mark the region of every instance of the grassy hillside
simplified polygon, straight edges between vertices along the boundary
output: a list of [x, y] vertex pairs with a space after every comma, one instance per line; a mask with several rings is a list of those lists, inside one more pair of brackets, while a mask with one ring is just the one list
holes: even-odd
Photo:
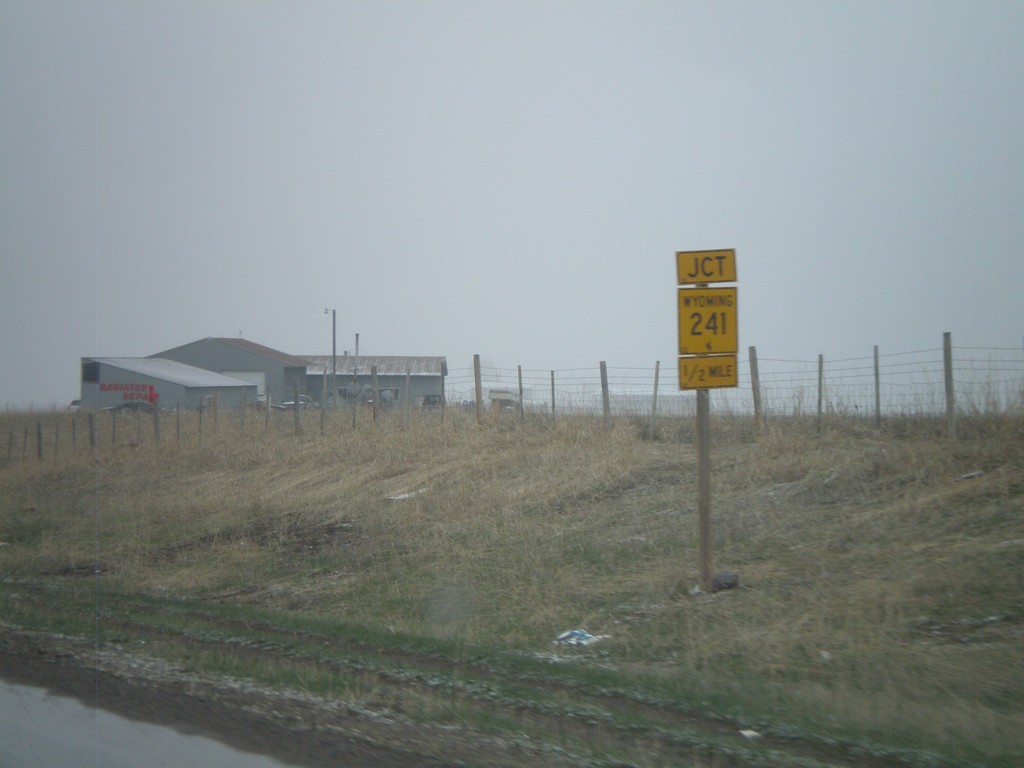
[[[0, 620], [58, 630], [56, 615], [33, 610], [15, 594], [30, 583], [73, 602], [92, 584], [102, 614], [102, 594], [193, 601], [307, 621], [314, 617], [387, 641], [389, 635], [453, 657], [573, 658], [564, 668], [603, 668], [639, 693], [677, 707], [720, 713], [766, 730], [874, 745], [934, 757], [938, 764], [1018, 764], [1024, 752], [1024, 420], [1017, 416], [961, 421], [958, 439], [944, 437], [939, 423], [900, 419], [875, 432], [865, 421], [778, 421], [759, 435], [745, 418], [712, 417], [714, 569], [738, 572], [742, 587], [717, 594], [697, 593], [696, 463], [690, 422], [662, 422], [655, 441], [638, 422], [561, 418], [556, 427], [532, 418], [477, 425], [464, 413], [449, 411], [446, 419], [399, 416], [355, 429], [342, 414], [320, 430], [317, 415], [307, 414], [303, 434], [294, 434], [290, 420], [221, 420], [216, 431], [165, 423], [157, 445], [147, 423], [121, 428], [125, 443], [89, 450], [80, 430], [77, 451], [39, 460], [14, 456], [0, 467]], [[609, 637], [585, 649], [561, 649], [550, 642], [561, 631], [578, 627]], [[11, 415], [1, 434], [23, 429]]]

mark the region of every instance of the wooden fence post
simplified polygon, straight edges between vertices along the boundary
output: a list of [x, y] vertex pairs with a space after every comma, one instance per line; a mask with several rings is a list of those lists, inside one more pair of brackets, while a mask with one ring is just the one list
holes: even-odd
[[9, 435], [9, 442], [7, 456], [8, 461], [10, 461], [12, 457], [13, 444], [14, 440], [14, 431], [15, 430], [11, 429]]
[[875, 425], [876, 429], [880, 429], [881, 425], [881, 410], [880, 387], [880, 375], [879, 352], [879, 346], [875, 344], [873, 349], [874, 371], [874, 385], [875, 407]]
[[154, 440], [154, 444], [159, 444], [161, 436], [160, 425], [160, 409], [154, 402], [153, 418]]
[[94, 415], [94, 413], [90, 411], [87, 416], [89, 437], [90, 450], [95, 451], [97, 444], [97, 439]]
[[824, 377], [824, 369], [823, 354], [819, 353], [818, 360], [818, 386], [817, 409], [817, 428], [820, 433], [822, 423], [823, 405]]
[[37, 457], [40, 463], [43, 459], [42, 425], [41, 422], [37, 422], [36, 426], [37, 448]]
[[480, 354], [474, 354], [473, 358], [474, 376], [475, 389], [476, 413], [477, 423], [481, 425], [483, 417], [482, 388]]
[[411, 369], [409, 365], [407, 365], [405, 374], [404, 405], [404, 415], [405, 427], [408, 428], [410, 423], [411, 407]]
[[650, 428], [650, 439], [653, 440], [656, 438], [656, 427], [657, 405], [660, 371], [660, 361], [656, 361], [654, 377], [654, 387], [653, 389]]
[[953, 371], [951, 332], [945, 332], [943, 336], [943, 351], [947, 429], [949, 437], [956, 437], [957, 430]]
[[380, 394], [378, 380], [378, 370], [376, 365], [371, 366], [371, 381], [373, 404], [372, 413], [374, 425], [378, 425], [378, 420], [380, 409]]
[[755, 346], [749, 346], [748, 351], [750, 369], [755, 426], [757, 432], [761, 431], [764, 420], [763, 406], [761, 396], [757, 353]]
[[554, 426], [556, 422], [556, 402], [555, 379], [555, 370], [550, 370], [551, 390], [551, 412], [552, 426]]
[[111, 411], [112, 436], [112, 440], [111, 442], [112, 446], [116, 446], [117, 417], [117, 409]]
[[299, 384], [297, 376], [293, 382], [293, 400], [294, 424], [295, 434], [302, 434], [302, 428], [300, 411], [299, 390]]
[[358, 374], [358, 334], [356, 334], [356, 359], [353, 366], [352, 391], [352, 429], [355, 430], [357, 422], [357, 406], [359, 399]]
[[524, 398], [522, 371], [522, 366], [518, 365], [518, 408], [520, 420], [525, 419]]
[[58, 457], [59, 447], [59, 433], [60, 421], [58, 420], [54, 422], [55, 429], [54, 434], [54, 462], [56, 463]]
[[600, 371], [604, 425], [606, 429], [610, 427], [610, 421], [611, 417], [610, 410], [610, 399], [606, 361], [600, 361]]
[[325, 432], [326, 406], [326, 401], [328, 385], [328, 379], [326, 369], [324, 367], [322, 382], [320, 409], [320, 432], [322, 436]]

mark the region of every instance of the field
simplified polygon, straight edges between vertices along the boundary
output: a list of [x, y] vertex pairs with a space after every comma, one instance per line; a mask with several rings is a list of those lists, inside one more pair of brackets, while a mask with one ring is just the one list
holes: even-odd
[[[645, 420], [617, 417], [608, 429], [600, 418], [503, 415], [479, 425], [464, 411], [449, 411], [392, 415], [352, 427], [347, 415], [307, 413], [297, 434], [290, 413], [246, 419], [222, 414], [217, 427], [165, 418], [159, 443], [149, 422], [122, 422], [120, 439], [104, 433], [91, 449], [79, 421], [75, 448], [38, 458], [20, 445], [31, 418], [9, 413], [0, 422], [15, 450], [0, 464], [0, 631], [91, 651], [94, 656], [168, 665], [175, 675], [304, 694], [363, 717], [363, 726], [335, 726], [368, 742], [393, 742], [426, 765], [1015, 766], [1024, 763], [1024, 424], [1019, 413], [961, 418], [955, 438], [945, 435], [943, 421], [917, 417], [887, 419], [879, 430], [869, 420], [837, 415], [823, 420], [779, 417], [758, 433], [747, 416], [712, 415], [714, 570], [739, 573], [740, 587], [711, 594], [699, 589], [693, 422], [663, 418], [653, 437]], [[577, 627], [603, 639], [570, 648], [552, 642], [560, 633]], [[414, 738], [381, 733], [384, 721]]]

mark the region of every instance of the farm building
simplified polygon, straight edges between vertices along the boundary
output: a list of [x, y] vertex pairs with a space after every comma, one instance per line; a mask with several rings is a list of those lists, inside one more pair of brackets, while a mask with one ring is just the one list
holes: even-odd
[[[365, 356], [344, 355], [336, 357], [335, 382], [338, 403], [367, 402], [373, 399], [373, 373], [375, 369], [381, 404], [440, 405], [445, 398], [445, 377], [448, 373], [446, 358], [417, 356]], [[332, 369], [332, 356], [307, 356], [303, 358], [307, 363], [307, 392], [318, 402], [323, 392], [326, 379], [328, 390]]]
[[209, 337], [152, 355], [149, 357], [172, 360], [219, 373], [254, 384], [260, 397], [269, 396], [271, 403], [279, 403], [292, 398], [296, 382], [301, 393], [308, 394], [306, 387], [306, 360], [279, 351], [241, 338], [221, 338]]
[[234, 408], [257, 401], [257, 385], [238, 379], [171, 360], [155, 358], [96, 357], [81, 359], [81, 402], [83, 407], [96, 409], [125, 407], [196, 408], [216, 398], [219, 408]]

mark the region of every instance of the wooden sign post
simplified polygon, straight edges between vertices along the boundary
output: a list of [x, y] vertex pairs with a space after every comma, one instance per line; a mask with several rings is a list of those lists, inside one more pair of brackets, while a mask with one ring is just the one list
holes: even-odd
[[709, 283], [736, 282], [735, 250], [676, 252], [677, 276], [679, 386], [681, 390], [696, 389], [696, 446], [698, 466], [697, 487], [697, 507], [699, 526], [699, 554], [701, 582], [705, 591], [712, 591], [713, 567], [711, 524], [710, 415], [710, 388], [737, 387], [738, 308], [737, 287], [708, 287]]

